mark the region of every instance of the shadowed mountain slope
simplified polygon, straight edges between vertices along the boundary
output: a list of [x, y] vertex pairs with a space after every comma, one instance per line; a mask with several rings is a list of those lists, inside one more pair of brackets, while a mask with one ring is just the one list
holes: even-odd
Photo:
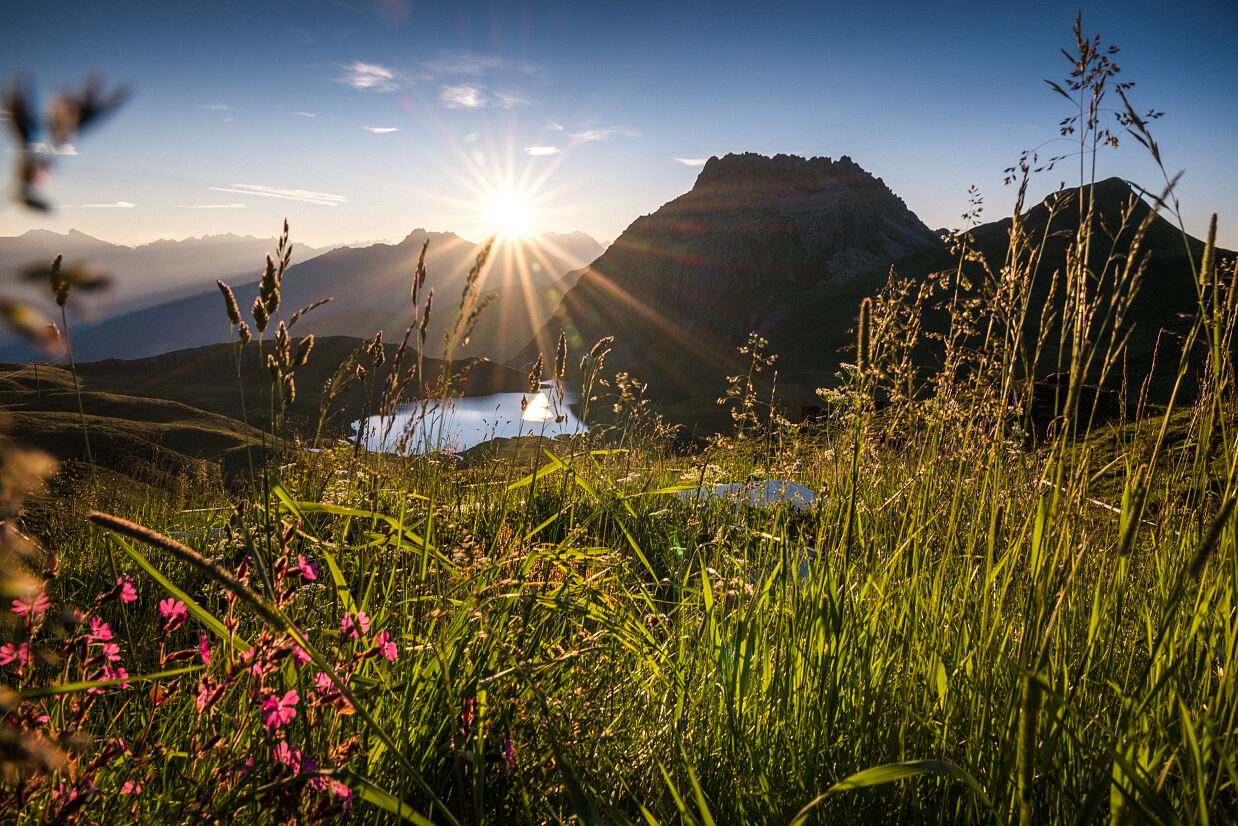
[[[714, 400], [726, 390], [726, 376], [745, 373], [748, 365], [735, 351], [751, 330], [769, 340], [767, 352], [778, 354], [778, 394], [789, 409], [816, 402], [814, 388], [834, 384], [839, 362], [853, 360], [855, 321], [860, 301], [880, 291], [893, 271], [916, 284], [959, 266], [947, 243], [929, 233], [886, 187], [846, 159], [838, 161], [730, 156], [709, 162], [692, 191], [634, 223], [568, 293], [553, 319], [521, 355], [531, 359], [539, 349], [550, 358], [560, 330], [565, 330], [574, 353], [588, 348], [603, 335], [617, 337], [607, 371], [626, 370], [648, 383], [648, 395], [664, 401], [671, 419], [725, 426]], [[1146, 263], [1141, 285], [1126, 314], [1121, 333], [1129, 335], [1125, 371], [1132, 400], [1147, 377], [1152, 401], [1164, 400], [1172, 386], [1183, 335], [1189, 328], [1198, 302], [1192, 263], [1200, 260], [1204, 243], [1155, 215], [1141, 244]], [[1044, 245], [1043, 261], [1030, 286], [1032, 312], [1025, 333], [1033, 343], [1043, 307], [1057, 320], [1065, 287], [1051, 282], [1062, 273], [1079, 221], [1078, 190], [1065, 190], [1022, 216], [1027, 235]], [[1094, 184], [1096, 227], [1089, 263], [1095, 273], [1124, 265], [1135, 229], [1150, 209], [1124, 180], [1113, 178]], [[971, 229], [971, 244], [998, 273], [1006, 258], [1012, 222], [1010, 218]], [[1054, 325], [1035, 371], [1037, 379], [1059, 370]], [[930, 344], [918, 350], [922, 376], [927, 377], [940, 363], [940, 353]], [[1110, 276], [1089, 284], [1090, 300], [1104, 303], [1113, 292]], [[963, 267], [978, 290], [989, 288], [982, 264], [968, 261]], [[924, 320], [928, 331], [944, 332], [949, 324], [943, 311], [929, 311]], [[1066, 197], [1051, 221], [1049, 202]], [[1122, 382], [1121, 369], [1111, 374], [1109, 386]], [[1234, 253], [1219, 249], [1219, 261], [1232, 260]]]
[[797, 308], [805, 295], [846, 291], [858, 276], [883, 268], [907, 254], [941, 242], [882, 181], [863, 170], [849, 158], [765, 157], [749, 153], [709, 159], [691, 191], [636, 221], [584, 273], [576, 287], [568, 292], [553, 319], [521, 354], [522, 361], [534, 358], [537, 350], [551, 358], [560, 330], [566, 331], [572, 351], [586, 350], [603, 335], [616, 337], [609, 365], [649, 381], [651, 393], [660, 397], [715, 397], [723, 390], [723, 377], [739, 370], [735, 350], [752, 330], [768, 333], [773, 351], [784, 352], [777, 338], [786, 326], [781, 320]]
[[[1043, 245], [1042, 260], [1030, 283], [1029, 313], [1022, 332], [1029, 348], [1034, 344], [1044, 314], [1047, 331], [1043, 351], [1034, 371], [1036, 379], [1066, 368], [1069, 352], [1059, 358], [1057, 344], [1067, 288], [1065, 282], [1067, 257], [1079, 226], [1081, 205], [1093, 200], [1094, 215], [1088, 267], [1087, 299], [1102, 318], [1114, 294], [1116, 274], [1126, 269], [1137, 230], [1152, 208], [1128, 182], [1115, 176], [1083, 189], [1064, 189], [1026, 211], [1021, 220], [1024, 238]], [[1125, 377], [1131, 402], [1146, 379], [1151, 401], [1165, 402], [1175, 380], [1181, 348], [1200, 304], [1195, 273], [1206, 245], [1159, 214], [1151, 216], [1135, 257], [1128, 263], [1133, 271], [1144, 267], [1137, 288], [1122, 321], [1118, 336], [1126, 336]], [[983, 256], [992, 275], [978, 262], [966, 262], [964, 270], [981, 291], [1001, 272], [1009, 250], [1013, 220], [1008, 218], [969, 230], [969, 246]], [[956, 270], [958, 259], [942, 245], [897, 263], [898, 275], [921, 281], [938, 272]], [[927, 328], [944, 332], [947, 318], [940, 311], [927, 317]], [[1118, 389], [1124, 378], [1122, 365], [1116, 366], [1105, 383], [1111, 389]], [[1218, 248], [1217, 262], [1222, 271], [1231, 266], [1236, 253]], [[1089, 335], [1103, 349], [1109, 338], [1096, 321]], [[1098, 379], [1098, 362], [1087, 377], [1090, 382]], [[930, 356], [924, 360], [926, 369], [932, 369], [938, 361]], [[1203, 355], [1202, 345], [1192, 362], [1197, 365]], [[1189, 395], [1195, 388], [1192, 380], [1184, 388]]]

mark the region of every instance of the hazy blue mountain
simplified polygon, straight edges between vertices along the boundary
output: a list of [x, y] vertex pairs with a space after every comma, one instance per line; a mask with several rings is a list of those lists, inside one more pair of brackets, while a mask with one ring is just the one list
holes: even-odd
[[[434, 288], [436, 297], [427, 349], [432, 356], [441, 352], [441, 334], [453, 320], [465, 279], [482, 246], [454, 235], [417, 228], [398, 244], [379, 244], [358, 248], [338, 248], [301, 262], [297, 249], [283, 283], [281, 317], [286, 318], [298, 309], [327, 297], [334, 301], [304, 317], [295, 330], [301, 334], [372, 336], [381, 328], [388, 339], [402, 334], [413, 314], [408, 292], [422, 246], [428, 240], [426, 289]], [[499, 240], [482, 275], [483, 289], [496, 291], [504, 297], [483, 314], [482, 325], [492, 325], [501, 318], [527, 319], [504, 337], [501, 326], [480, 328], [477, 340], [511, 353], [547, 318], [556, 301], [545, 298], [563, 276], [594, 259], [601, 251], [600, 245], [581, 233], [541, 236], [518, 241]], [[214, 278], [190, 294], [103, 319], [100, 323], [74, 325], [74, 355], [83, 359], [136, 358], [228, 340], [228, 324]], [[223, 279], [232, 285], [243, 311], [253, 304], [265, 252], [254, 257], [248, 272]], [[0, 347], [0, 357], [18, 361], [32, 357], [27, 350]], [[475, 344], [460, 351], [459, 355], [488, 355]]]
[[[23, 297], [47, 308], [52, 307], [45, 284], [25, 285], [15, 283], [14, 274], [31, 265], [47, 265], [59, 254], [63, 254], [65, 266], [83, 266], [111, 277], [112, 286], [106, 293], [92, 296], [78, 307], [94, 322], [156, 304], [209, 287], [218, 278], [233, 278], [261, 272], [266, 253], [275, 250], [275, 240], [228, 234], [176, 240], [160, 240], [134, 247], [111, 243], [74, 230], [62, 234], [45, 230], [33, 230], [19, 236], [0, 238], [0, 274], [5, 292]], [[296, 247], [297, 260], [308, 260], [326, 249]]]

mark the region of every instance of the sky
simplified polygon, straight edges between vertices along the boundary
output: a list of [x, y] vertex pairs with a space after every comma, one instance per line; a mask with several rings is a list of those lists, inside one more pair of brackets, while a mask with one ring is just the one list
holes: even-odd
[[[133, 93], [113, 117], [56, 151], [54, 173], [43, 191], [57, 207], [50, 215], [31, 213], [6, 200], [0, 208], [0, 236], [37, 228], [80, 231], [126, 245], [209, 234], [275, 235], [287, 216], [294, 241], [315, 245], [401, 239], [418, 226], [479, 240], [495, 228], [494, 200], [525, 207], [531, 231], [586, 232], [609, 243], [631, 222], [690, 189], [705, 159], [733, 151], [851, 158], [889, 186], [929, 227], [961, 228], [971, 185], [983, 196], [983, 221], [1008, 216], [1015, 194], [1002, 177], [1024, 150], [1069, 157], [1032, 181], [1036, 199], [1079, 178], [1078, 146], [1058, 133], [1072, 106], [1044, 82], [1063, 80], [1071, 67], [1058, 49], [1072, 46], [1076, 3], [904, 2], [832, 3], [495, 3], [307, 0], [294, 3], [61, 3], [8, 6], [0, 36], [0, 82], [26, 77], [43, 101], [93, 72]], [[1219, 212], [1221, 244], [1238, 245], [1238, 2], [1126, 2], [1087, 3], [1082, 9], [1084, 31], [1122, 49], [1115, 57], [1135, 108], [1166, 113], [1150, 124], [1170, 177], [1183, 172], [1177, 190], [1187, 231], [1203, 236], [1210, 212]], [[1165, 177], [1144, 148], [1122, 134], [1119, 147], [1097, 157], [1097, 178], [1120, 175], [1159, 192]], [[0, 174], [13, 183], [13, 136], [6, 134]]]

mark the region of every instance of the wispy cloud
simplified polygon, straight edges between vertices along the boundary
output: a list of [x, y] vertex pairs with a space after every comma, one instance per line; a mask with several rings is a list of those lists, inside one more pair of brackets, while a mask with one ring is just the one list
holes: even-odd
[[493, 96], [494, 105], [500, 108], [512, 108], [516, 106], [527, 105], [529, 101], [526, 99], [517, 95], [505, 92], [496, 92]]
[[212, 191], [223, 192], [264, 197], [330, 206], [336, 206], [343, 203], [347, 203], [347, 198], [339, 195], [295, 189], [290, 189], [248, 184], [233, 184], [227, 187], [213, 186], [208, 188]]
[[540, 70], [535, 64], [523, 62], [517, 63], [498, 55], [484, 55], [466, 51], [445, 51], [435, 60], [422, 63], [423, 77], [431, 81], [449, 78], [481, 78], [498, 74], [519, 74], [529, 76], [538, 74]]
[[229, 105], [221, 103], [214, 103], [197, 106], [201, 110], [220, 111], [233, 111], [233, 107]]
[[709, 159], [708, 157], [683, 157], [675, 156], [673, 160], [681, 164], [688, 166], [697, 167], [705, 165]]
[[487, 72], [512, 68], [511, 64], [504, 58], [493, 55], [480, 55], [469, 52], [446, 52], [440, 59], [426, 63], [424, 67], [432, 78], [451, 76], [479, 76]]
[[357, 60], [345, 67], [345, 74], [339, 80], [355, 89], [379, 92], [390, 92], [399, 88], [395, 73], [392, 69], [376, 64], [366, 64]]
[[604, 128], [587, 129], [577, 132], [569, 133], [569, 137], [576, 143], [580, 143], [604, 141], [617, 137], [637, 138], [641, 136], [638, 131], [620, 127], [606, 127]]
[[51, 156], [75, 156], [79, 154], [74, 144], [70, 143], [54, 144], [43, 142], [36, 142], [28, 146], [29, 151], [37, 154]]
[[556, 154], [560, 152], [559, 147], [550, 145], [535, 145], [526, 147], [525, 151], [528, 155], [535, 156], [547, 156]]
[[314, 113], [303, 111], [295, 111], [290, 114], [307, 118], [315, 118], [318, 116]]
[[119, 201], [112, 203], [90, 203], [81, 205], [84, 208], [131, 208], [135, 207], [135, 204], [127, 201]]
[[486, 98], [479, 87], [470, 85], [444, 87], [440, 95], [440, 101], [448, 108], [480, 108], [486, 105]]
[[447, 108], [501, 108], [505, 109], [527, 104], [529, 100], [509, 92], [493, 91], [482, 85], [473, 83], [466, 83], [458, 85], [444, 86], [440, 94], [440, 102]]
[[229, 204], [184, 204], [178, 205], [179, 208], [198, 209], [243, 209], [247, 208], [245, 204], [237, 203], [231, 203]]
[[363, 126], [362, 129], [377, 135], [392, 133], [398, 131], [398, 127], [385, 127]]

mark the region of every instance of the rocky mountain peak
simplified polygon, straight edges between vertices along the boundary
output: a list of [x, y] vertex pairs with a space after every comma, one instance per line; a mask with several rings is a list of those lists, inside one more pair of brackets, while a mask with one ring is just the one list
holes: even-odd
[[803, 158], [795, 155], [779, 154], [771, 157], [749, 152], [740, 154], [731, 153], [721, 157], [710, 157], [698, 177], [693, 190], [699, 192], [714, 189], [749, 189], [774, 193], [787, 190], [810, 192], [841, 184], [851, 184], [868, 177], [867, 173], [846, 155], [835, 161], [828, 157]]
[[732, 355], [751, 330], [767, 334], [776, 347], [782, 319], [803, 295], [847, 284], [864, 273], [883, 272], [901, 256], [941, 243], [886, 185], [850, 159], [745, 153], [710, 158], [690, 191], [635, 221], [587, 270], [577, 286], [566, 295], [555, 319], [528, 348], [529, 358], [552, 352], [560, 329], [568, 333], [569, 347], [587, 349], [602, 336], [615, 335], [612, 363], [666, 386], [717, 388], [718, 376], [733, 373]]
[[804, 157], [782, 154], [769, 157], [751, 152], [710, 158], [700, 173], [692, 190], [683, 197], [685, 201], [717, 209], [730, 205], [757, 206], [774, 206], [791, 213], [817, 213], [862, 207], [884, 213], [900, 224], [928, 231], [881, 179], [873, 176], [844, 154], [836, 161], [829, 157]]

